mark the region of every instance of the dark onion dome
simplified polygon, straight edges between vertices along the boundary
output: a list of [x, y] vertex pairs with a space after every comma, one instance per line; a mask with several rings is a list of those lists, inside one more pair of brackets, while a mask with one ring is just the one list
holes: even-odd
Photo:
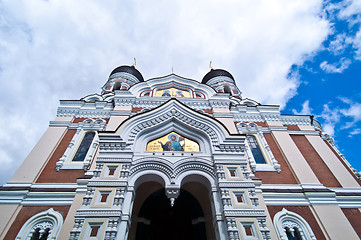
[[234, 82], [234, 79], [232, 75], [227, 71], [222, 69], [210, 69], [212, 70], [208, 72], [203, 78], [201, 83], [205, 84], [211, 79], [215, 77], [224, 76], [228, 77], [232, 79]]
[[133, 66], [128, 66], [124, 65], [116, 68], [111, 72], [110, 77], [113, 74], [120, 72], [122, 72], [130, 74], [137, 78], [139, 81], [140, 82], [144, 82], [144, 79], [141, 73]]

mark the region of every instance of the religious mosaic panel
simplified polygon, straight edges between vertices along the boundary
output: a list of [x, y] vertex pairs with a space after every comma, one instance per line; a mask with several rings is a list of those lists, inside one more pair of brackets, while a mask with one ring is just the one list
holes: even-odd
[[199, 144], [196, 142], [184, 137], [179, 134], [175, 132], [172, 132], [160, 138], [150, 141], [147, 145], [146, 150], [149, 151], [177, 151], [194, 152], [198, 152], [200, 151]]
[[173, 88], [169, 88], [160, 90], [157, 91], [155, 96], [160, 97], [191, 97], [189, 92], [187, 91], [182, 90], [175, 88], [171, 87]]

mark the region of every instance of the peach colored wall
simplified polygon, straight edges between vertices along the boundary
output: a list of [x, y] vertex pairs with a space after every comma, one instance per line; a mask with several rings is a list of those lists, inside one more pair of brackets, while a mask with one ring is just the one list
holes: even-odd
[[132, 110], [132, 106], [115, 106], [114, 111], [131, 111]]
[[60, 231], [58, 239], [69, 239], [70, 235], [70, 232], [73, 228], [75, 223], [74, 221], [74, 217], [76, 213], [76, 211], [80, 208], [82, 204], [83, 198], [86, 194], [84, 193], [77, 193], [75, 196], [71, 206], [69, 210], [66, 218], [62, 227], [61, 231]]
[[10, 182], [34, 182], [39, 173], [47, 162], [49, 158], [62, 138], [66, 131], [68, 127], [49, 127], [21, 165], [11, 179]]
[[[281, 150], [284, 154], [292, 170], [295, 174], [301, 184], [320, 184], [320, 183], [316, 176], [313, 172], [311, 168], [306, 161], [299, 150], [286, 130], [273, 130], [272, 133], [276, 140]], [[276, 122], [266, 122], [270, 126], [276, 126], [278, 127], [282, 125], [282, 123]], [[282, 170], [282, 165], [281, 168]]]
[[334, 175], [319, 155], [314, 148], [307, 139], [305, 135], [291, 135], [291, 137], [298, 148], [301, 152], [303, 156], [316, 175], [319, 180], [324, 186], [329, 187], [341, 187], [340, 183], [337, 180]]
[[336, 205], [311, 205], [322, 224], [328, 235], [330, 239], [337, 239], [358, 240], [359, 238], [352, 226], [340, 208]]
[[322, 139], [320, 136], [310, 135], [305, 135], [308, 140], [312, 145], [319, 155], [342, 186], [343, 187], [359, 187], [359, 185], [356, 181], [350, 174], [348, 171]]
[[234, 123], [233, 118], [217, 117], [215, 118], [220, 121], [220, 122], [224, 124], [231, 134], [238, 134], [238, 132], [236, 128]]
[[72, 122], [74, 118], [72, 117], [56, 117], [54, 121], [52, 122]]
[[111, 116], [108, 125], [107, 123], [106, 131], [115, 131], [120, 124], [130, 116]]
[[360, 238], [361, 240], [361, 220], [360, 222], [361, 217], [361, 213], [359, 209], [357, 208], [343, 208], [342, 210], [345, 215], [349, 221]]
[[4, 239], [7, 232], [10, 227], [14, 221], [17, 214], [20, 211], [21, 207], [20, 205], [16, 204], [1, 204], [0, 207], [1, 218], [0, 219], [0, 239]]
[[213, 113], [230, 113], [229, 109], [227, 108], [213, 108], [212, 111], [213, 109]]

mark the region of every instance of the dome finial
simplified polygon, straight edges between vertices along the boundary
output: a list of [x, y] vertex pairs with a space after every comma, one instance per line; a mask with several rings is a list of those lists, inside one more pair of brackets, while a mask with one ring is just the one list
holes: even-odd
[[134, 56], [134, 61], [132, 65], [130, 66], [135, 67], [136, 63], [136, 58]]
[[212, 59], [209, 64], [210, 69], [213, 70], [215, 69], [212, 67]]

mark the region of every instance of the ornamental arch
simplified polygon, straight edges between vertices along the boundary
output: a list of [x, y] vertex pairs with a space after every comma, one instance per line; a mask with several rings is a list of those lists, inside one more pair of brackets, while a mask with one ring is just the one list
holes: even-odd
[[180, 185], [176, 187], [174, 183], [166, 187], [163, 177], [166, 175], [158, 170], [144, 170], [143, 174], [137, 173], [131, 178], [137, 178], [136, 181], [132, 180], [130, 184], [134, 183], [134, 195], [131, 222], [128, 239], [145, 239], [145, 235], [155, 239], [216, 239], [216, 232], [214, 226], [215, 213], [213, 197], [216, 195], [211, 191], [214, 189], [215, 181], [214, 177], [205, 172], [200, 174], [198, 171], [192, 170], [182, 172], [179, 176]]

